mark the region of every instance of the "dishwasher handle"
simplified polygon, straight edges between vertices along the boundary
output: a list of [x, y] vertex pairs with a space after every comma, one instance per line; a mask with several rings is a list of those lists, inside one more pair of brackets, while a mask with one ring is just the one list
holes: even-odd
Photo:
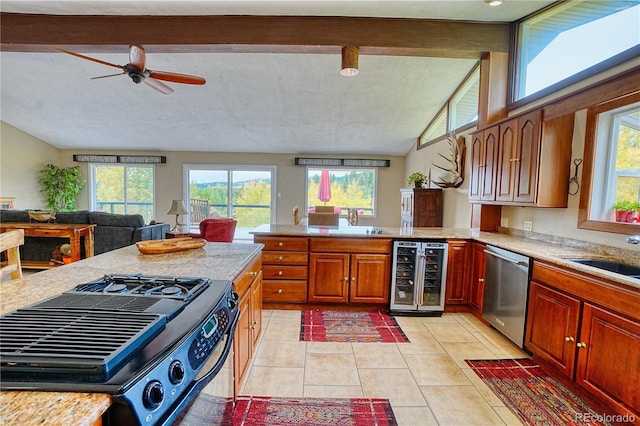
[[491, 251], [489, 251], [485, 249], [484, 252], [485, 253], [509, 262], [516, 265], [521, 266], [527, 267], [530, 265], [526, 262], [522, 261], [517, 261], [510, 259], [507, 257], [503, 256]]

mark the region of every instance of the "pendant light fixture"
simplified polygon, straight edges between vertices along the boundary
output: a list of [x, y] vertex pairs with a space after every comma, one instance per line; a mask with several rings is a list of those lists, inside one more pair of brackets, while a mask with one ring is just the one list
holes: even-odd
[[345, 46], [342, 50], [342, 66], [340, 71], [341, 75], [349, 77], [354, 76], [358, 74], [358, 61], [359, 47], [355, 46]]

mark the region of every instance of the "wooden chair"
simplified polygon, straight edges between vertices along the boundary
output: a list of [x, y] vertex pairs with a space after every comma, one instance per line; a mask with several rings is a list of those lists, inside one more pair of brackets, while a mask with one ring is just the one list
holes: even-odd
[[0, 252], [6, 253], [7, 265], [1, 268], [0, 269], [0, 280], [5, 274], [9, 274], [11, 280], [15, 279], [22, 278], [21, 260], [20, 259], [19, 246], [24, 244], [24, 229], [17, 229], [9, 231], [0, 234]]
[[199, 224], [201, 222], [205, 219], [209, 218], [209, 201], [205, 199], [190, 199], [190, 223], [193, 225]]

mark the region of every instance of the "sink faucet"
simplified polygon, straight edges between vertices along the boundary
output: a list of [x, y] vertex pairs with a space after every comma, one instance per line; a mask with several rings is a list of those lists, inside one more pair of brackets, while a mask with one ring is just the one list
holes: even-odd
[[626, 240], [627, 243], [634, 244], [640, 244], [640, 235], [631, 235], [633, 236], [629, 236]]

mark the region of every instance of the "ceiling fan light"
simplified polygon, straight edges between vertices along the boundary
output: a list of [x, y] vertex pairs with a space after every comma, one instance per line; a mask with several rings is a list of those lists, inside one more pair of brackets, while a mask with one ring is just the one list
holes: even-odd
[[359, 47], [355, 46], [347, 46], [342, 48], [342, 65], [340, 73], [344, 76], [354, 76], [358, 74], [358, 61]]

